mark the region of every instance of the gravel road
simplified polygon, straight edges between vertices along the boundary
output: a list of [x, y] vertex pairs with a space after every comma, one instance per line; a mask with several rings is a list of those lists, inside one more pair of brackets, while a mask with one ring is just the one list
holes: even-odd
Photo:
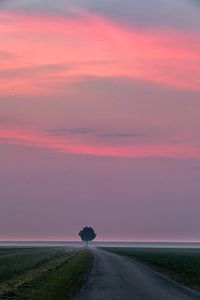
[[131, 259], [109, 252], [94, 248], [92, 251], [94, 255], [94, 263], [87, 282], [83, 287], [78, 298], [80, 300], [183, 300], [200, 299], [200, 294], [178, 283], [155, 271]]

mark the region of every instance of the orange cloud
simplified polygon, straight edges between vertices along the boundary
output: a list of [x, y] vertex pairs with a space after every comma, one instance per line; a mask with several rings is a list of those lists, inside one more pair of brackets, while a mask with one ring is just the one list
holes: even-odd
[[65, 153], [96, 156], [114, 157], [135, 158], [156, 157], [177, 158], [181, 159], [188, 158], [200, 159], [200, 149], [190, 146], [180, 145], [154, 144], [122, 146], [111, 146], [97, 145], [89, 143], [82, 143], [79, 139], [71, 137], [67, 137], [63, 138], [58, 136], [49, 136], [42, 134], [38, 132], [30, 131], [31, 132], [13, 129], [0, 129], [0, 143], [18, 145], [29, 147], [35, 147], [51, 149], [60, 152]]
[[[147, 29], [135, 27], [127, 27], [104, 18], [98, 15], [80, 12], [79, 18], [74, 18], [6, 12], [1, 11], [0, 18], [5, 19], [0, 24], [0, 33], [1, 51], [5, 53], [13, 51], [15, 58], [3, 60], [0, 56], [0, 94], [50, 93], [52, 87], [56, 87], [61, 82], [70, 83], [89, 76], [108, 77], [127, 77], [131, 79], [139, 79], [188, 90], [200, 91], [200, 36], [199, 32], [190, 32], [153, 28]], [[55, 69], [47, 67], [55, 65]], [[61, 64], [63, 68], [56, 67]], [[56, 93], [63, 91], [57, 89]]]

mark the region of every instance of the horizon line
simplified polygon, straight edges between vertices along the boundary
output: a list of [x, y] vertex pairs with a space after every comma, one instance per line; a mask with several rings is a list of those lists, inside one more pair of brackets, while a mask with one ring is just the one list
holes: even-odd
[[[200, 240], [95, 240], [91, 242], [100, 243], [200, 243]], [[0, 243], [10, 243], [25, 242], [29, 243], [30, 242], [52, 242], [74, 243], [83, 242], [80, 240], [46, 240], [42, 239], [36, 240], [37, 239], [31, 240], [22, 240], [24, 239], [16, 240], [1, 240], [0, 238]]]

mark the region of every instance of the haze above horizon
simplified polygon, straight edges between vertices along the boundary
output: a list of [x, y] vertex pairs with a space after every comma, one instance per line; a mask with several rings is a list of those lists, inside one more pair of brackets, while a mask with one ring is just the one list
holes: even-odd
[[101, 239], [112, 240], [199, 240], [200, 214], [200, 138], [200, 6], [198, 1], [130, 0], [88, 0], [84, 1], [76, 0], [40, 1], [9, 0], [0, 2], [0, 240], [29, 239], [66, 239], [74, 236], [86, 224], [91, 224], [100, 235]]

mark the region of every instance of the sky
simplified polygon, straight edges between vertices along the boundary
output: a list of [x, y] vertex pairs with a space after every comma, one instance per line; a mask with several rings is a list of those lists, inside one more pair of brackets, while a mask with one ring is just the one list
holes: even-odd
[[94, 226], [98, 240], [127, 241], [199, 241], [200, 179], [200, 6], [199, 0], [100, 0], [45, 0], [0, 0], [0, 240], [79, 240], [78, 233], [84, 225]]

